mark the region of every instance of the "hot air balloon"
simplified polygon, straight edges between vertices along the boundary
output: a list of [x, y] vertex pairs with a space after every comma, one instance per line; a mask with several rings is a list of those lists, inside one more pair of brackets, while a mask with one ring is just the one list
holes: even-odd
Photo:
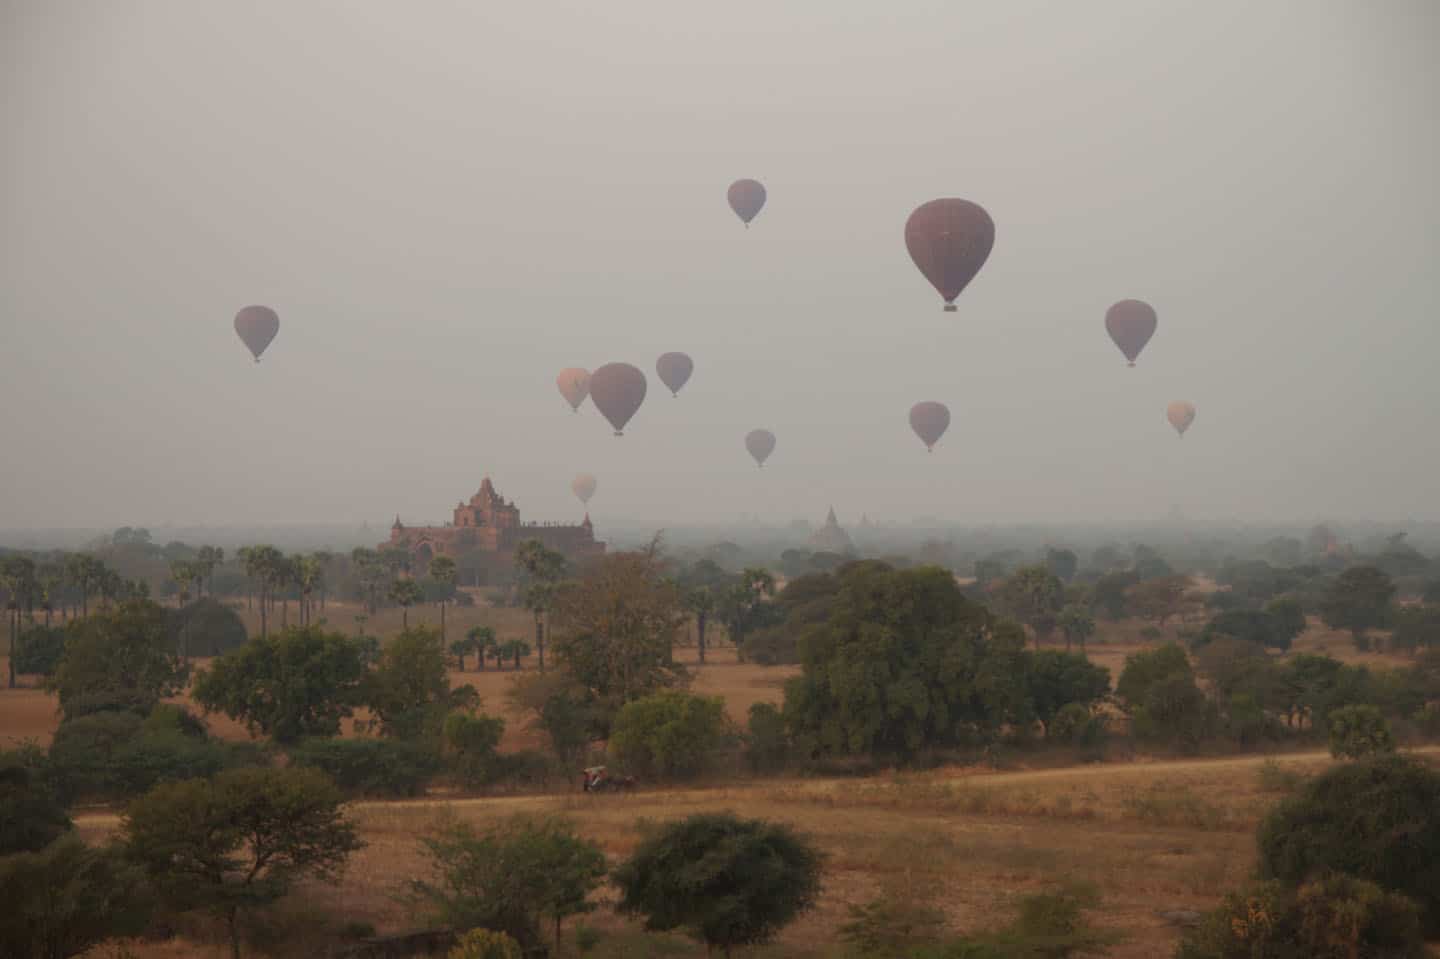
[[985, 209], [969, 201], [952, 197], [928, 201], [912, 212], [905, 226], [905, 242], [911, 258], [924, 276], [939, 291], [945, 302], [944, 310], [952, 312], [956, 309], [953, 302], [984, 265], [994, 244], [995, 226]]
[[1135, 365], [1134, 361], [1153, 335], [1157, 326], [1157, 318], [1154, 309], [1142, 300], [1126, 299], [1116, 303], [1107, 310], [1105, 321], [1106, 328], [1111, 338], [1126, 357], [1131, 367]]
[[557, 387], [574, 412], [578, 412], [578, 408], [584, 401], [589, 393], [591, 374], [582, 368], [566, 368], [559, 373], [556, 379]]
[[922, 440], [930, 451], [947, 430], [951, 419], [949, 410], [943, 403], [927, 401], [915, 404], [910, 410], [909, 417], [911, 428]]
[[1167, 406], [1166, 415], [1169, 422], [1176, 431], [1182, 437], [1194, 420], [1196, 413], [1196, 409], [1193, 404], [1185, 401], [1174, 401]]
[[762, 468], [765, 461], [772, 453], [776, 444], [776, 438], [772, 432], [762, 429], [757, 429], [748, 433], [745, 438], [745, 446], [756, 462]]
[[656, 367], [659, 377], [666, 387], [672, 391], [672, 395], [678, 395], [678, 391], [686, 384], [693, 371], [693, 362], [688, 355], [680, 352], [667, 352], [659, 357]]
[[597, 369], [590, 377], [590, 396], [593, 402], [614, 428], [616, 437], [623, 435], [623, 429], [641, 405], [646, 394], [647, 385], [643, 373], [632, 365], [624, 363], [609, 363]]
[[236, 332], [253, 355], [256, 363], [260, 361], [261, 355], [278, 333], [279, 319], [275, 311], [269, 307], [252, 305], [242, 309], [235, 315], [234, 324]]
[[571, 486], [572, 491], [583, 504], [587, 504], [596, 491], [597, 484], [595, 477], [589, 474], [579, 474], [573, 480]]
[[766, 190], [760, 182], [752, 179], [743, 179], [733, 182], [726, 193], [729, 204], [740, 219], [748, 226], [750, 222], [761, 210], [766, 200]]

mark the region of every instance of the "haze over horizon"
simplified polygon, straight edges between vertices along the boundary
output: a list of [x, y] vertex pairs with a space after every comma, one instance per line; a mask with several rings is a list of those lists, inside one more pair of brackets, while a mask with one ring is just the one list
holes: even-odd
[[[1179, 508], [1187, 517], [1304, 522], [1320, 518], [1437, 521], [1440, 275], [1440, 5], [1427, 0], [1180, 3], [916, 2], [891, 7], [819, 1], [698, 8], [653, 0], [604, 6], [256, 2], [0, 3], [0, 318], [1, 529], [440, 521], [488, 475], [531, 521], [580, 518], [568, 485], [578, 471], [596, 474], [595, 521], [727, 522], [742, 514], [819, 522], [832, 503], [845, 521], [934, 515], [957, 523], [1145, 521]], [[916, 205], [946, 195], [981, 203], [997, 222], [995, 252], [949, 315], [906, 255], [901, 229]], [[619, 360], [645, 370], [650, 393], [620, 440], [588, 403], [573, 416], [553, 385], [558, 370]], [[1160, 328], [1132, 370], [1104, 333], [1105, 308], [1127, 296], [1154, 304]], [[230, 326], [236, 310], [254, 302], [277, 309], [282, 329], [257, 367]], [[920, 399], [947, 402], [954, 421], [931, 455], [910, 431], [905, 414]], [[725, 187], [740, 176], [763, 180], [770, 199], [747, 231], [725, 205]], [[675, 400], [653, 374], [657, 355], [685, 350], [696, 372]], [[757, 471], [741, 441], [756, 426], [776, 432], [776, 453]], [[1163, 420], [1167, 402], [1192, 400], [1199, 415], [1182, 442]]]

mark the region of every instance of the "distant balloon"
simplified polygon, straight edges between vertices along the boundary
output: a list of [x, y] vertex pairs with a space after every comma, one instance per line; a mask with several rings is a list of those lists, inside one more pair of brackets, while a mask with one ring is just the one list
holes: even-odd
[[257, 364], [262, 354], [277, 334], [279, 327], [279, 318], [274, 310], [264, 306], [247, 306], [237, 313], [234, 320], [235, 330], [246, 346], [252, 353]]
[[647, 384], [643, 373], [632, 365], [624, 363], [609, 363], [597, 369], [590, 377], [590, 396], [594, 404], [612, 425], [616, 436], [623, 436], [623, 429], [639, 408], [646, 394]]
[[963, 199], [946, 198], [929, 201], [913, 211], [905, 225], [905, 242], [912, 260], [945, 301], [944, 311], [955, 312], [954, 300], [974, 278], [986, 261], [994, 245], [995, 227], [990, 215], [978, 205]]
[[595, 477], [589, 474], [578, 474], [572, 482], [571, 487], [572, 491], [583, 504], [587, 504], [596, 491], [597, 483]]
[[687, 354], [679, 352], [667, 352], [659, 357], [656, 368], [659, 377], [666, 387], [672, 391], [672, 395], [678, 395], [678, 391], [686, 384], [693, 371], [693, 362]]
[[726, 193], [729, 204], [740, 219], [748, 226], [751, 220], [761, 211], [767, 196], [765, 188], [760, 182], [752, 179], [743, 179], [733, 182]]
[[1178, 434], [1182, 437], [1194, 420], [1196, 413], [1196, 409], [1193, 404], [1183, 401], [1174, 401], [1167, 406], [1166, 415], [1169, 422], [1176, 430]]
[[930, 401], [914, 404], [910, 411], [909, 418], [912, 429], [922, 440], [930, 451], [949, 428], [951, 417], [948, 408], [942, 403]]
[[590, 389], [591, 374], [583, 368], [566, 368], [560, 372], [556, 379], [558, 389], [575, 412], [588, 396]]
[[747, 434], [745, 438], [745, 446], [759, 466], [763, 468], [764, 463], [774, 450], [776, 443], [776, 437], [770, 431], [762, 429], [756, 429]]
[[1111, 338], [1129, 361], [1129, 366], [1133, 367], [1140, 352], [1152, 337], [1157, 327], [1157, 317], [1153, 308], [1142, 300], [1126, 299], [1116, 303], [1107, 310], [1105, 321], [1106, 328]]

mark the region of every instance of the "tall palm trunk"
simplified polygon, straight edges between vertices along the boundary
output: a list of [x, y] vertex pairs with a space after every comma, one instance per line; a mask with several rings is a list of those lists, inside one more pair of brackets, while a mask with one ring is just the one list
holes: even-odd
[[[545, 673], [545, 656], [543, 611], [538, 609], [534, 612], [535, 620], [535, 626], [536, 646], [538, 658], [538, 668], [541, 673]], [[519, 658], [517, 654], [516, 665], [519, 668]]]
[[[439, 603], [440, 609], [440, 628], [442, 645], [446, 637], [446, 604], [443, 600]], [[463, 673], [463, 660], [461, 670]]]
[[706, 661], [706, 631], [708, 623], [708, 614], [704, 612], [699, 612], [696, 617], [697, 635], [697, 647], [699, 663], [703, 665]]

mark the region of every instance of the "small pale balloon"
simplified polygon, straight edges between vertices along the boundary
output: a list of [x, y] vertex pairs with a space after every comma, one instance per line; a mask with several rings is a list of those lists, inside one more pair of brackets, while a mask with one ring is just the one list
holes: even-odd
[[617, 437], [623, 435], [623, 430], [643, 402], [647, 389], [646, 379], [641, 371], [633, 365], [625, 363], [609, 363], [597, 369], [590, 377], [590, 397], [592, 401], [613, 427]]
[[912, 429], [922, 440], [929, 451], [939, 441], [949, 427], [951, 418], [949, 410], [943, 403], [931, 401], [914, 404], [910, 411], [909, 419]]
[[687, 354], [679, 352], [667, 352], [659, 357], [656, 366], [659, 377], [664, 385], [671, 390], [672, 395], [678, 395], [679, 391], [688, 381], [692, 374], [694, 366], [693, 362]]
[[990, 255], [995, 239], [995, 225], [988, 213], [976, 203], [956, 198], [943, 198], [930, 201], [915, 209], [907, 220], [904, 233], [907, 250], [918, 269], [943, 297], [945, 311], [955, 312], [954, 300], [975, 277]]
[[235, 330], [247, 348], [252, 352], [255, 362], [259, 362], [262, 354], [277, 334], [279, 327], [279, 318], [274, 310], [264, 306], [253, 305], [242, 308], [236, 315], [234, 321]]
[[1107, 310], [1105, 321], [1107, 332], [1133, 368], [1137, 357], [1156, 331], [1158, 319], [1153, 308], [1143, 301], [1128, 299], [1117, 302]]
[[1182, 438], [1195, 419], [1196, 409], [1194, 405], [1185, 401], [1174, 401], [1167, 406], [1166, 414], [1167, 420]]
[[573, 411], [577, 411], [589, 394], [591, 374], [583, 368], [566, 368], [559, 373], [556, 379], [557, 387]]
[[767, 430], [757, 429], [748, 433], [745, 438], [745, 445], [747, 450], [756, 461], [758, 465], [762, 467], [775, 448], [776, 438], [774, 434]]
[[582, 503], [587, 505], [597, 488], [597, 482], [594, 476], [587, 474], [578, 474], [572, 482], [571, 487], [573, 493]]
[[727, 197], [729, 204], [738, 217], [748, 226], [764, 205], [767, 197], [766, 188], [759, 182], [752, 179], [740, 179], [731, 184], [727, 192]]

